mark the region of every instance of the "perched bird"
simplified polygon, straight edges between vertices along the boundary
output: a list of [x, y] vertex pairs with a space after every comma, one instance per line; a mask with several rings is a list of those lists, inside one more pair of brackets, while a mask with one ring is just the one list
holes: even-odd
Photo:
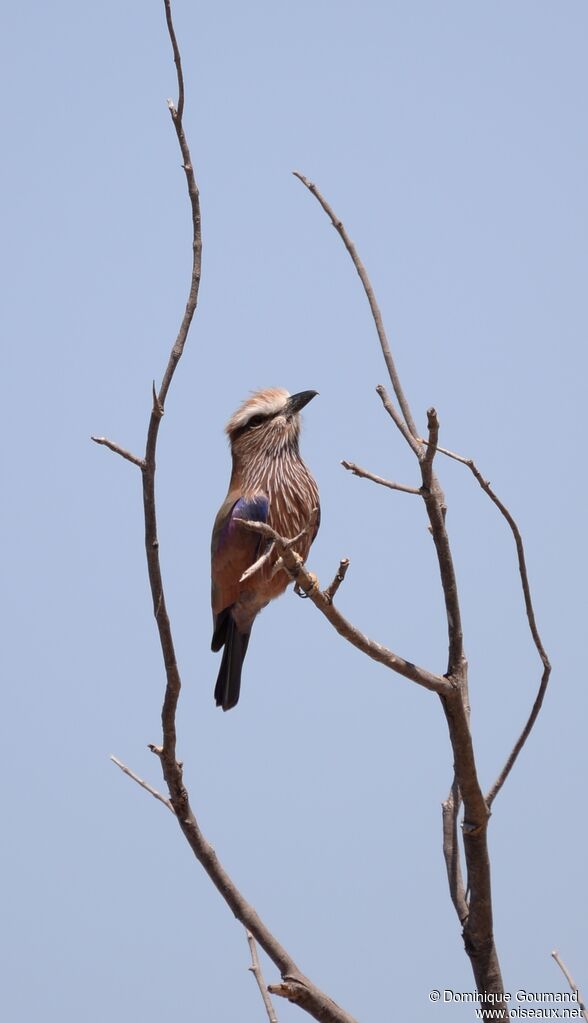
[[[311, 527], [293, 548], [305, 559], [318, 530], [320, 513], [317, 485], [299, 455], [300, 411], [318, 392], [310, 390], [291, 395], [283, 388], [271, 388], [253, 393], [232, 416], [226, 427], [232, 453], [232, 472], [228, 493], [217, 515], [213, 529], [211, 547], [212, 602], [214, 628], [211, 646], [213, 651], [224, 650], [215, 690], [215, 703], [225, 711], [235, 706], [239, 698], [242, 666], [255, 617], [270, 601], [282, 594], [291, 581], [288, 573], [278, 565], [278, 554], [267, 539], [240, 526], [237, 520], [242, 519], [267, 523], [283, 537], [293, 538], [311, 523]], [[243, 580], [243, 576], [265, 553], [267, 558]]]

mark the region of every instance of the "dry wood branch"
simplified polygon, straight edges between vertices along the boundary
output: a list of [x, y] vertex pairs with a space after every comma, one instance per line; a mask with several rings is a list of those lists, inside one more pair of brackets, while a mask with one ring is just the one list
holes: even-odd
[[404, 394], [391, 352], [379, 307], [370, 281], [364, 266], [343, 224], [314, 184], [300, 172], [294, 170], [294, 174], [316, 198], [342, 239], [359, 276], [368, 300], [378, 335], [383, 354], [393, 387], [407, 427], [414, 438], [418, 435], [409, 406]]
[[[504, 991], [493, 935], [490, 869], [487, 842], [488, 809], [479, 783], [470, 728], [467, 689], [467, 664], [464, 651], [459, 598], [451, 548], [445, 524], [446, 510], [444, 495], [432, 469], [433, 458], [438, 438], [438, 421], [433, 409], [429, 414], [429, 440], [434, 453], [425, 452], [414, 428], [414, 423], [395, 369], [386, 356], [389, 352], [378, 307], [365, 271], [343, 226], [314, 185], [301, 175], [297, 174], [328, 214], [347, 247], [367, 294], [404, 422], [382, 386], [376, 388], [386, 409], [419, 460], [423, 483], [420, 493], [424, 501], [436, 550], [446, 611], [449, 646], [447, 680], [450, 688], [440, 692], [453, 751], [456, 783], [464, 803], [463, 839], [470, 894], [469, 910], [463, 931], [466, 950], [471, 962], [478, 990], [497, 996], [493, 1006], [505, 1020], [509, 1018], [508, 1007], [503, 997]], [[310, 595], [324, 613], [319, 600], [324, 597], [317, 586]], [[464, 907], [459, 898], [454, 900], [461, 920]], [[382, 658], [393, 670], [399, 670], [394, 664]], [[454, 873], [449, 879], [456, 893]], [[353, 643], [353, 634], [342, 632]], [[300, 572], [297, 580], [304, 590], [305, 581], [300, 582]], [[366, 645], [355, 644], [369, 653]]]
[[267, 989], [261, 968], [255, 940], [251, 932], [246, 932], [252, 960], [252, 963], [249, 969], [252, 973], [259, 988], [266, 1012], [270, 1023], [278, 1023], [278, 1018]]
[[551, 955], [565, 976], [571, 990], [574, 994], [579, 1008], [582, 1013], [584, 1019], [588, 1021], [588, 1011], [578, 987], [574, 979], [561, 958], [557, 950], [552, 950]]
[[400, 414], [391, 399], [386, 389], [383, 385], [377, 385], [376, 390], [380, 398], [385, 409], [417, 457], [421, 457], [421, 449], [420, 445], [407, 428]]
[[433, 462], [437, 447], [439, 431], [439, 423], [435, 408], [429, 408], [427, 412], [429, 435], [427, 446], [422, 462], [423, 485], [432, 490], [433, 482]]
[[451, 677], [463, 679], [467, 678], [465, 670], [461, 615], [457, 583], [449, 539], [445, 523], [446, 507], [443, 492], [433, 471], [433, 459], [438, 445], [439, 423], [436, 410], [432, 408], [427, 411], [429, 434], [428, 446], [420, 462], [423, 485], [421, 492], [427, 511], [434, 543], [436, 548], [447, 617], [449, 646], [448, 669], [447, 674]]
[[301, 590], [307, 595], [339, 633], [353, 645], [372, 658], [414, 682], [441, 695], [450, 695], [453, 691], [453, 686], [444, 678], [434, 674], [406, 660], [382, 645], [368, 638], [343, 617], [332, 603], [328, 593], [320, 590], [316, 576], [307, 569], [299, 555], [292, 549], [290, 540], [281, 536], [267, 524], [248, 520], [240, 520], [241, 526], [274, 541], [285, 568]]
[[171, 813], [175, 815], [174, 808], [169, 800], [137, 775], [112, 754], [110, 759], [122, 772], [128, 776], [155, 798], [163, 803], [169, 809]]
[[165, 0], [165, 7], [166, 21], [176, 67], [178, 86], [178, 94], [177, 115], [181, 123], [183, 115], [184, 103], [184, 85], [181, 58], [172, 18], [171, 5], [171, 0]]
[[528, 719], [503, 768], [486, 797], [486, 802], [490, 807], [507, 778], [533, 727], [541, 709], [551, 673], [551, 665], [538, 631], [532, 599], [522, 536], [517, 523], [508, 509], [495, 493], [490, 484], [483, 476], [472, 459], [467, 458], [441, 447], [436, 447], [438, 452], [467, 466], [481, 487], [498, 509], [509, 525], [515, 542], [519, 572], [524, 599], [525, 609], [531, 635], [544, 669], [541, 678], [537, 694]]
[[443, 837], [443, 850], [446, 866], [451, 898], [460, 922], [464, 926], [469, 913], [461, 868], [457, 824], [461, 800], [455, 775], [452, 786], [446, 801], [442, 805]]
[[[163, 744], [150, 746], [159, 758], [170, 797], [170, 803], [181, 829], [193, 852], [235, 916], [255, 938], [280, 971], [283, 981], [289, 986], [298, 1004], [321, 1023], [355, 1023], [354, 1019], [316, 987], [299, 969], [293, 959], [272, 934], [253, 908], [244, 898], [220, 863], [214, 850], [202, 833], [190, 805], [188, 793], [183, 783], [182, 766], [176, 757], [176, 713], [181, 683], [165, 599], [159, 557], [155, 496], [156, 451], [159, 426], [164, 413], [165, 400], [176, 368], [183, 351], [197, 303], [201, 269], [201, 241], [199, 195], [182, 121], [184, 102], [184, 89], [179, 50], [173, 26], [170, 0], [165, 0], [166, 19], [178, 75], [179, 100], [177, 108], [170, 102], [170, 112], [182, 154], [192, 212], [193, 236], [193, 261], [190, 288], [183, 319], [170, 355], [159, 392], [153, 387], [152, 406], [147, 435], [145, 460], [142, 464], [146, 554], [154, 612], [165, 666], [166, 684], [162, 712]], [[127, 770], [128, 774], [155, 796], [156, 792]]]
[[145, 465], [144, 460], [133, 454], [115, 443], [104, 437], [91, 436], [91, 440], [97, 444], [106, 447], [123, 458], [143, 469]]
[[344, 468], [360, 478], [364, 478], [388, 488], [405, 493], [420, 496], [420, 490], [416, 488], [385, 479], [368, 471], [349, 461], [344, 460], [340, 463]]
[[266, 551], [247, 569], [243, 572], [239, 580], [240, 584], [251, 578], [255, 573], [260, 571], [264, 568], [271, 558], [275, 550], [273, 543], [270, 543]]
[[324, 594], [331, 604], [340, 586], [344, 580], [351, 561], [347, 557], [340, 560], [339, 568], [333, 580], [329, 586], [325, 589]]
[[184, 86], [180, 55], [173, 25], [170, 0], [165, 0], [165, 15], [177, 71], [179, 95], [177, 108], [170, 103], [170, 113], [182, 155], [191, 208], [193, 232], [192, 249], [193, 254], [190, 286], [184, 314], [158, 394], [153, 387], [153, 401], [147, 436], [143, 482], [145, 522], [145, 545], [153, 604], [164, 660], [167, 682], [162, 713], [163, 744], [161, 761], [167, 783], [177, 785], [176, 770], [176, 737], [175, 714], [181, 686], [170, 624], [165, 601], [160, 565], [155, 496], [156, 447], [159, 427], [164, 411], [165, 401], [176, 367], [181, 357], [196, 308], [201, 274], [201, 257], [202, 249], [199, 193], [182, 121], [184, 105]]

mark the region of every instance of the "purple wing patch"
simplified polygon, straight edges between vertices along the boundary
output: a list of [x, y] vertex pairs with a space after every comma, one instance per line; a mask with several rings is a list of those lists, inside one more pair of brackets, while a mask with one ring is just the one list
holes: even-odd
[[259, 495], [249, 499], [243, 498], [238, 499], [233, 506], [221, 531], [217, 549], [220, 553], [227, 541], [234, 538], [237, 532], [243, 536], [243, 530], [236, 524], [235, 519], [242, 519], [260, 522], [267, 522], [269, 509], [269, 502], [267, 496]]

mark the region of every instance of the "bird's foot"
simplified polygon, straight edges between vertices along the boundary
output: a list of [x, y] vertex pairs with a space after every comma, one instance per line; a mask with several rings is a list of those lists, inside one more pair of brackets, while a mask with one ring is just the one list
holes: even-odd
[[311, 587], [307, 590], [303, 589], [299, 582], [295, 582], [294, 591], [301, 599], [306, 599], [319, 589], [319, 583], [318, 578], [314, 573], [308, 572], [311, 579]]

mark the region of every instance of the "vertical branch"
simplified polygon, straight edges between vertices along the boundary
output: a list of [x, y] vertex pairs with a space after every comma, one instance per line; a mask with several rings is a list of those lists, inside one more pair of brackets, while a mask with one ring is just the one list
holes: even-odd
[[171, 809], [192, 851], [234, 915], [255, 938], [280, 971], [288, 997], [321, 1023], [355, 1023], [352, 1017], [327, 996], [302, 973], [291, 956], [264, 923], [252, 905], [246, 900], [222, 866], [213, 848], [203, 834], [190, 804], [188, 792], [183, 783], [182, 766], [176, 759], [176, 711], [181, 685], [165, 598], [160, 564], [155, 497], [156, 449], [159, 429], [169, 388], [184, 347], [197, 304], [201, 269], [201, 236], [199, 194], [182, 122], [184, 103], [184, 88], [181, 60], [172, 20], [170, 0], [165, 0], [166, 19], [177, 71], [179, 96], [177, 109], [170, 100], [168, 105], [182, 154], [192, 212], [193, 236], [193, 255], [190, 287], [184, 315], [158, 392], [153, 384], [152, 405], [147, 434], [145, 459], [141, 459], [105, 438], [93, 438], [96, 442], [109, 448], [142, 469], [146, 556], [154, 611], [166, 673], [166, 685], [162, 711], [163, 746], [149, 746], [159, 758], [170, 797], [169, 801], [118, 761], [118, 766], [139, 784]]
[[184, 83], [181, 59], [173, 24], [170, 0], [165, 0], [166, 21], [175, 61], [178, 84], [178, 106], [168, 100], [168, 105], [182, 155], [191, 209], [193, 231], [191, 280], [184, 314], [158, 393], [153, 385], [152, 407], [147, 436], [143, 473], [143, 491], [145, 526], [145, 546], [154, 612], [162, 649], [167, 681], [162, 713], [163, 744], [162, 749], [162, 764], [175, 765], [176, 749], [175, 714], [181, 686], [170, 623], [166, 606], [160, 564], [155, 495], [156, 451], [159, 428], [164, 412], [165, 401], [175, 370], [183, 352], [197, 304], [201, 273], [202, 239], [199, 195], [190, 152], [183, 126], [184, 96]]

